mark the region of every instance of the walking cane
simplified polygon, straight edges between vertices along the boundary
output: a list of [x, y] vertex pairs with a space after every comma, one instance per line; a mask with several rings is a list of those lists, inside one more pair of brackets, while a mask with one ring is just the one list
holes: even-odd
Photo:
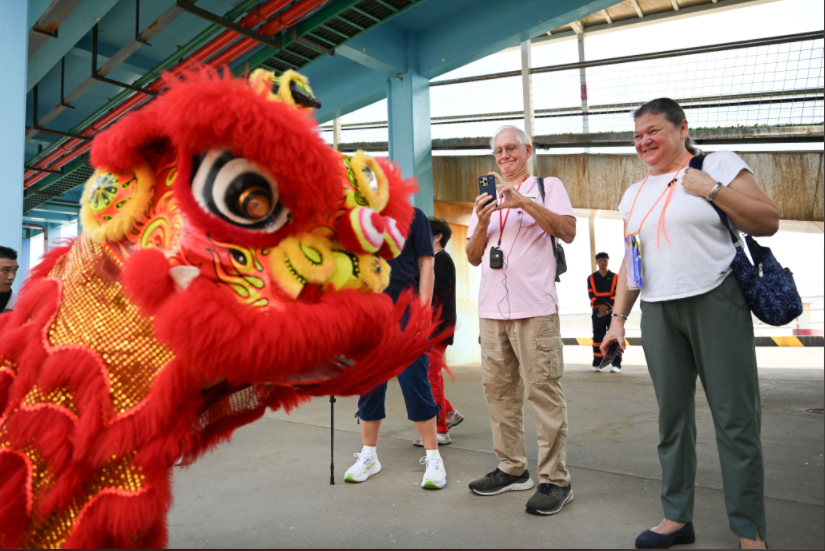
[[330, 467], [331, 471], [330, 480], [330, 484], [333, 485], [335, 484], [334, 479], [334, 404], [336, 400], [334, 396], [330, 396], [331, 412], [331, 463]]

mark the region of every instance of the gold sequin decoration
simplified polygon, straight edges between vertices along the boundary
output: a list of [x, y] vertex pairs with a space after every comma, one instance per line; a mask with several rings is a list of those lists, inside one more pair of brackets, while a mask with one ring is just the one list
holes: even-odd
[[48, 332], [48, 340], [52, 347], [78, 345], [96, 351], [106, 366], [110, 381], [110, 394], [115, 411], [122, 414], [137, 406], [149, 393], [153, 381], [163, 367], [174, 358], [174, 353], [154, 338], [152, 319], [142, 316], [126, 295], [121, 284], [101, 277], [95, 267], [104, 260], [122, 266], [118, 258], [103, 245], [98, 244], [82, 234], [69, 254], [48, 274], [63, 282], [63, 294], [59, 309]]
[[97, 471], [84, 486], [83, 492], [71, 502], [68, 507], [52, 514], [48, 519], [38, 522], [32, 522], [28, 525], [21, 542], [21, 547], [34, 548], [52, 549], [61, 547], [70, 534], [84, 507], [103, 491], [114, 490], [134, 495], [140, 492], [146, 488], [146, 480], [143, 470], [133, 465], [136, 451], [120, 458], [114, 458], [108, 464]]
[[16, 376], [17, 372], [17, 364], [13, 361], [8, 359], [0, 360], [0, 372], [5, 371], [9, 372], [12, 376]]
[[25, 406], [35, 406], [41, 404], [54, 404], [70, 411], [77, 417], [79, 415], [74, 398], [74, 393], [65, 388], [57, 388], [48, 393], [43, 392], [36, 384], [27, 394], [24, 398], [22, 404]]

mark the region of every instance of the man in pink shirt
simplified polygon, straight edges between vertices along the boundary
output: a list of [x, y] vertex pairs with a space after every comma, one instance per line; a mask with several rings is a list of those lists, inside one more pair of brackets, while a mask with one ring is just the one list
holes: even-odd
[[[527, 163], [533, 152], [529, 136], [514, 126], [503, 126], [490, 141], [500, 173], [489, 173], [496, 178], [498, 201], [494, 203], [486, 193], [476, 199], [466, 249], [470, 264], [482, 267], [479, 307], [483, 386], [490, 415], [498, 468], [470, 484], [470, 489], [478, 495], [494, 495], [513, 490], [528, 490], [534, 486], [528, 470], [523, 422], [524, 392], [536, 418], [539, 449], [539, 488], [526, 504], [527, 512], [550, 515], [557, 513], [573, 499], [570, 477], [565, 465], [565, 447], [567, 432], [566, 403], [560, 381], [563, 374], [562, 343], [559, 324], [555, 261], [552, 236], [570, 244], [576, 235], [576, 220], [567, 192], [558, 178], [544, 178], [544, 201], [536, 177], [529, 175]], [[503, 260], [500, 267], [491, 266], [490, 253], [494, 247], [500, 249]]]

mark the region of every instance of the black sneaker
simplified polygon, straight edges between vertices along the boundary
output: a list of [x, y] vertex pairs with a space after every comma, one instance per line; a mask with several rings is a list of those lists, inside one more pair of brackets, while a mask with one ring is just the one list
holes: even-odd
[[493, 472], [489, 473], [484, 477], [471, 482], [469, 485], [470, 490], [479, 495], [489, 496], [496, 495], [509, 491], [527, 490], [532, 488], [534, 484], [527, 469], [520, 476], [509, 475], [497, 468]]
[[571, 484], [564, 488], [550, 483], [540, 483], [536, 492], [526, 504], [526, 511], [530, 513], [548, 515], [552, 515], [558, 513], [562, 509], [564, 505], [572, 501], [574, 497]]

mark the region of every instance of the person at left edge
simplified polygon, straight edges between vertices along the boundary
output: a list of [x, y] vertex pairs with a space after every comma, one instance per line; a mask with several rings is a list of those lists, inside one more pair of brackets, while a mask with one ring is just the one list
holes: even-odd
[[[426, 466], [421, 488], [438, 489], [445, 487], [447, 482], [444, 464], [438, 450], [436, 427], [438, 408], [435, 403], [428, 375], [429, 365], [427, 354], [423, 354], [398, 376], [407, 411], [408, 419], [414, 422], [421, 438], [426, 455], [419, 461]], [[388, 261], [391, 269], [389, 285], [385, 291], [396, 303], [403, 290], [410, 288], [417, 293], [424, 304], [431, 304], [434, 281], [434, 259], [433, 238], [427, 216], [419, 209], [415, 208], [409, 234], [401, 254], [395, 259]], [[358, 404], [363, 448], [360, 453], [355, 453], [356, 463], [345, 472], [345, 482], [362, 482], [381, 471], [381, 464], [378, 459], [377, 446], [381, 422], [385, 417], [385, 402], [387, 383], [385, 382], [360, 397]], [[402, 319], [403, 326], [407, 321]]]
[[13, 291], [12, 286], [16, 278], [19, 267], [17, 260], [17, 252], [10, 248], [0, 246], [0, 313], [5, 311], [12, 310], [17, 298], [17, 294]]
[[[613, 306], [615, 299], [617, 276], [608, 269], [609, 257], [606, 252], [600, 252], [595, 257], [598, 270], [587, 277], [587, 285], [592, 311], [593, 340], [592, 344], [593, 352], [593, 371], [600, 372], [599, 367], [605, 356], [600, 349], [601, 343], [610, 325]], [[621, 372], [621, 350], [612, 362], [612, 372]]]

